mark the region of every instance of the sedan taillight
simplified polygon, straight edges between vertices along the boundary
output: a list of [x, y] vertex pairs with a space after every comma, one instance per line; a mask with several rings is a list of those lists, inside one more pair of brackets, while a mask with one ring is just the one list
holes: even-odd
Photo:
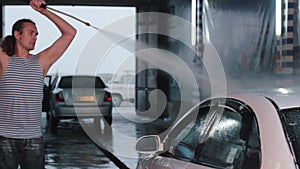
[[106, 92], [105, 94], [104, 101], [108, 101], [111, 102], [112, 101], [112, 97], [110, 93]]
[[59, 92], [55, 94], [55, 100], [59, 102], [63, 102], [64, 100], [62, 93], [63, 92]]

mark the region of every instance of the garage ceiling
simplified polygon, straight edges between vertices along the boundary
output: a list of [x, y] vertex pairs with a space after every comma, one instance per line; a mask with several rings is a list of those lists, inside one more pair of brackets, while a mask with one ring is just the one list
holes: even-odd
[[[47, 4], [52, 5], [87, 5], [92, 6], [90, 5], [101, 6], [135, 6], [135, 4], [136, 0], [46, 0]], [[28, 0], [1, 0], [2, 4], [5, 5], [26, 5], [28, 4]]]

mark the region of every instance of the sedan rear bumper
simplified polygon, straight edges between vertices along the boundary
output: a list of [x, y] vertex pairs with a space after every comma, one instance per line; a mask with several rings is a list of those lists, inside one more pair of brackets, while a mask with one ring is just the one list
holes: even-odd
[[64, 118], [70, 118], [78, 116], [79, 117], [97, 117], [108, 116], [112, 116], [112, 108], [111, 106], [99, 107], [87, 107], [65, 106], [61, 106], [54, 112], [57, 113], [53, 116], [57, 117]]

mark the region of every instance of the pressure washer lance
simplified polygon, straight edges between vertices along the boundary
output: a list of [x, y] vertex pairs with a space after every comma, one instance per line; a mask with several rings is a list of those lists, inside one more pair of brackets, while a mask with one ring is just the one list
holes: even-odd
[[97, 27], [92, 25], [91, 24], [80, 19], [76, 17], [66, 13], [53, 8], [49, 7], [45, 4], [41, 4], [41, 8], [47, 9], [46, 8], [53, 11], [57, 12], [72, 18], [86, 25], [87, 26], [91, 27], [98, 31], [100, 31], [100, 28]]

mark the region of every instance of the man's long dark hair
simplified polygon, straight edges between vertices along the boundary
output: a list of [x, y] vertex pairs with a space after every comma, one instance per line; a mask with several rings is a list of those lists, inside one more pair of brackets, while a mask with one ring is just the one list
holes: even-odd
[[14, 32], [17, 31], [21, 33], [22, 35], [23, 27], [24, 23], [33, 23], [35, 26], [35, 24], [32, 20], [28, 19], [21, 19], [17, 21], [16, 21], [13, 26], [12, 29], [12, 35], [9, 35], [5, 37], [2, 41], [1, 45], [2, 51], [6, 53], [9, 56], [11, 56], [15, 54], [15, 48], [16, 40], [14, 36]]
[[6, 53], [9, 57], [10, 56], [14, 55], [15, 51], [15, 38], [11, 35], [9, 35], [5, 37], [2, 41], [1, 45], [2, 51]]

